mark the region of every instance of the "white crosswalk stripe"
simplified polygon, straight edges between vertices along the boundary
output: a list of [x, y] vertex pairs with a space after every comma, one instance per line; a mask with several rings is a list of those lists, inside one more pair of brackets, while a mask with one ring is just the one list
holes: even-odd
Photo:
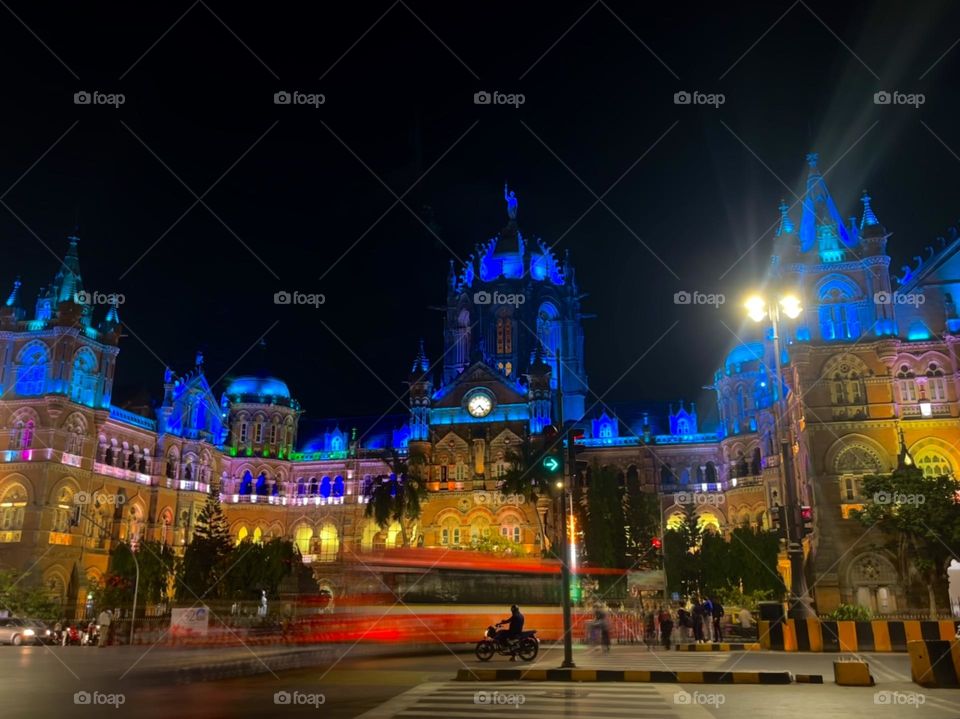
[[646, 684], [614, 684], [546, 682], [499, 682], [495, 684], [483, 683], [446, 682], [422, 685], [363, 715], [361, 719], [385, 719], [392, 717], [407, 719], [425, 719], [497, 716], [513, 716], [507, 712], [522, 710], [516, 715], [528, 719], [552, 719], [558, 716], [574, 716], [580, 719], [617, 719], [629, 717], [644, 719], [676, 719], [706, 716], [701, 708], [677, 705], [673, 698], [676, 688]]
[[[624, 669], [677, 671], [716, 670], [731, 659], [732, 654], [728, 652], [662, 652], [650, 653], [644, 652], [618, 653], [615, 649], [608, 653], [575, 652], [574, 659], [578, 667], [594, 669]], [[558, 667], [563, 656], [557, 653], [551, 653], [541, 657], [534, 665], [537, 669]], [[530, 666], [523, 663], [490, 663], [477, 665], [482, 668], [523, 668]]]

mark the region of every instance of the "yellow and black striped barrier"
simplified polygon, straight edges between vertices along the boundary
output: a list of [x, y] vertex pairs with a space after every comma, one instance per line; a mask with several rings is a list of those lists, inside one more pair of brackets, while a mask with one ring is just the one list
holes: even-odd
[[908, 646], [912, 677], [913, 681], [925, 687], [946, 688], [960, 688], [960, 639], [945, 640], [909, 641]]
[[835, 683], [839, 686], [875, 686], [875, 681], [869, 670], [869, 666], [867, 662], [857, 661], [838, 661], [833, 663]]
[[677, 651], [758, 651], [762, 649], [760, 643], [740, 643], [718, 642], [720, 643], [683, 644], [676, 647]]
[[792, 675], [786, 671], [770, 672], [734, 671], [730, 672], [708, 671], [617, 670], [595, 669], [460, 669], [457, 675], [457, 681], [521, 681], [607, 682], [679, 683], [690, 684], [791, 684]]
[[834, 621], [814, 619], [788, 619], [779, 622], [759, 621], [759, 635], [762, 648], [770, 650], [824, 652], [906, 652], [908, 641], [924, 641], [951, 640], [955, 636], [957, 623], [952, 620], [884, 620], [862, 621]]

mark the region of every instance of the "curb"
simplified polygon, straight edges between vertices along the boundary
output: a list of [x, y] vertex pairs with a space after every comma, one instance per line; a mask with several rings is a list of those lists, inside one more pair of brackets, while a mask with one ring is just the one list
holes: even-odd
[[762, 649], [759, 642], [749, 643], [732, 643], [722, 642], [724, 643], [691, 644], [677, 645], [676, 650], [681, 651], [759, 651]]
[[457, 672], [456, 681], [552, 681], [621, 682], [715, 684], [790, 684], [793, 678], [789, 672], [759, 672], [739, 671], [735, 672], [703, 671], [614, 670], [580, 669], [489, 669], [463, 670]]

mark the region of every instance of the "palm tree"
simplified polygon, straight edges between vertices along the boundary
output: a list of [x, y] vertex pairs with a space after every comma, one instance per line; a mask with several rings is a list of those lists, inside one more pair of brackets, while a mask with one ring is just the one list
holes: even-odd
[[550, 544], [544, 524], [537, 507], [538, 500], [542, 498], [551, 500], [553, 483], [557, 477], [546, 471], [541, 462], [543, 450], [535, 446], [530, 440], [526, 438], [517, 449], [508, 450], [506, 457], [511, 467], [501, 476], [500, 489], [506, 494], [514, 494], [522, 497], [533, 504], [536, 517], [544, 543], [544, 550], [548, 550]]
[[388, 475], [379, 475], [371, 480], [364, 490], [367, 501], [365, 509], [365, 516], [373, 519], [380, 528], [385, 530], [396, 521], [401, 527], [402, 547], [409, 547], [411, 538], [408, 526], [418, 520], [421, 514], [421, 505], [426, 497], [426, 489], [421, 479], [421, 473], [423, 461], [421, 457], [413, 457], [407, 460], [395, 451], [391, 450], [382, 458], [392, 472]]

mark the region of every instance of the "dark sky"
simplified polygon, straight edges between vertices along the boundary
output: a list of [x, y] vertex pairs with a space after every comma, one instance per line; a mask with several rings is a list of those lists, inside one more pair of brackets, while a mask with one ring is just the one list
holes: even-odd
[[[12, 3], [0, 12], [3, 88], [0, 229], [3, 285], [22, 273], [29, 299], [56, 271], [55, 257], [79, 217], [83, 276], [88, 289], [125, 293], [118, 393], [161, 392], [163, 364], [189, 370], [197, 347], [205, 350], [209, 379], [259, 368], [260, 352], [243, 355], [267, 331], [268, 362], [312, 416], [380, 414], [395, 401], [421, 335], [433, 360], [441, 348], [440, 304], [449, 260], [492, 236], [504, 224], [503, 181], [517, 189], [522, 230], [570, 251], [586, 298], [587, 365], [593, 390], [614, 400], [690, 398], [707, 382], [741, 327], [740, 301], [767, 266], [778, 200], [802, 189], [805, 153], [816, 148], [842, 213], [859, 215], [859, 191], [869, 188], [878, 217], [894, 234], [890, 249], [896, 269], [957, 220], [960, 131], [956, 88], [960, 61], [960, 12], [955, 3], [760, 2], [756, 3], [459, 3], [399, 2], [242, 4], [212, 1], [205, 3]], [[323, 293], [328, 301], [319, 309], [275, 306], [272, 296], [281, 289]], [[672, 295], [680, 289], [726, 293], [725, 307], [676, 307]], [[323, 107], [276, 106], [272, 96], [281, 89], [325, 94]], [[882, 89], [926, 95], [921, 108], [874, 105], [873, 93]], [[121, 108], [74, 105], [73, 94], [82, 90], [126, 95]], [[720, 109], [673, 104], [679, 90], [725, 94]], [[474, 105], [479, 89], [526, 95], [523, 107]]]

